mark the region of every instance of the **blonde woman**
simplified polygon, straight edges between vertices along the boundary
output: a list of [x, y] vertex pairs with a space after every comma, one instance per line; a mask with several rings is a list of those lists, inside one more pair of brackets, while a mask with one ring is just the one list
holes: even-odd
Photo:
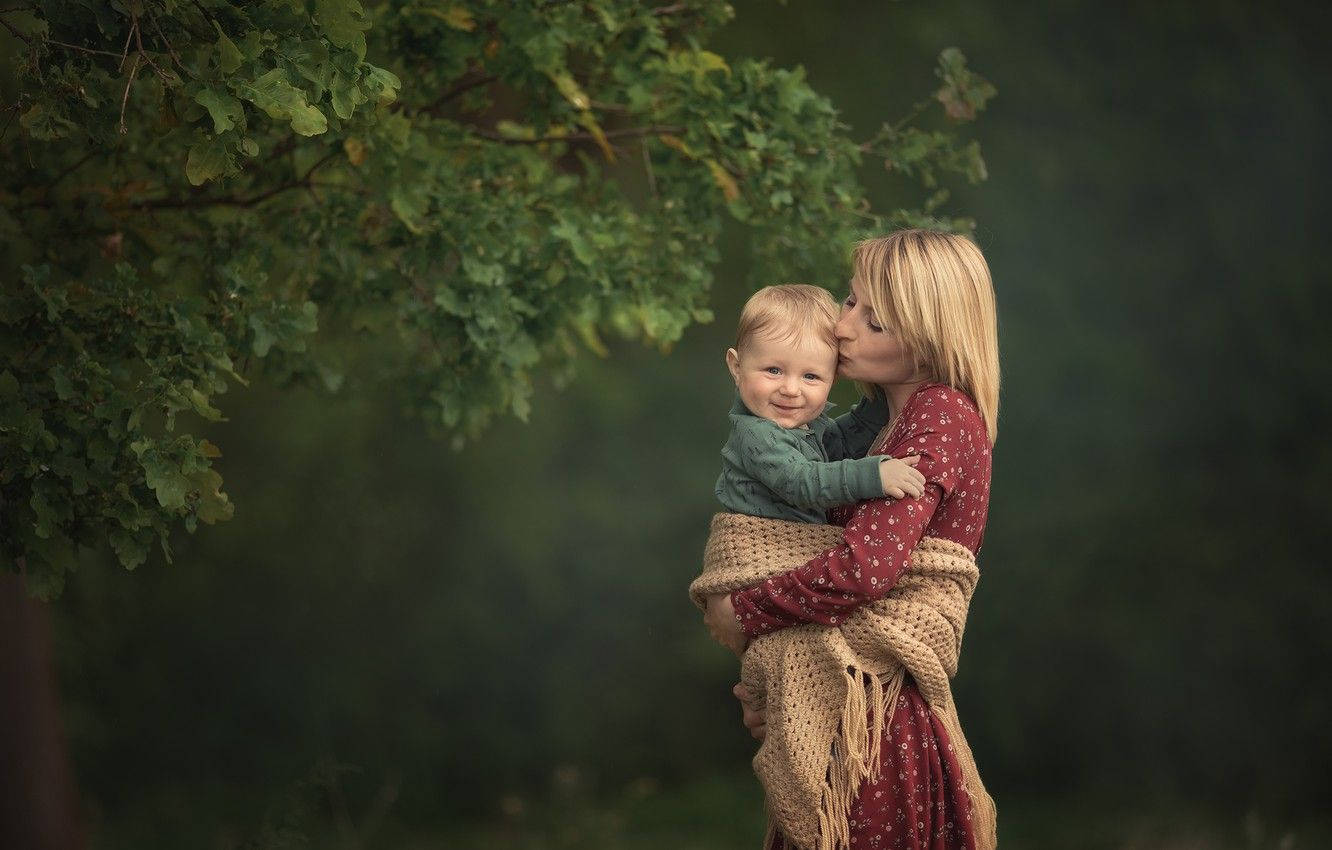
[[[996, 435], [999, 377], [995, 306], [989, 271], [979, 248], [961, 236], [911, 229], [863, 242], [854, 249], [854, 275], [835, 330], [839, 347], [838, 373], [887, 396], [893, 419], [869, 452], [901, 458], [919, 454], [918, 470], [926, 476], [925, 494], [918, 499], [868, 499], [844, 512], [844, 542], [807, 563], [753, 587], [708, 598], [705, 622], [717, 640], [740, 653], [751, 638], [805, 623], [835, 626], [856, 608], [883, 597], [906, 569], [914, 547], [923, 536], [943, 538], [976, 552], [981, 545], [988, 507], [992, 446]], [[849, 814], [851, 846], [861, 848], [982, 848], [993, 839], [971, 829], [972, 804], [949, 736], [908, 676], [892, 709], [885, 715], [879, 777], [861, 784]], [[743, 686], [736, 687], [746, 725], [760, 741], [765, 735], [764, 716]], [[779, 832], [771, 847], [785, 846]]]

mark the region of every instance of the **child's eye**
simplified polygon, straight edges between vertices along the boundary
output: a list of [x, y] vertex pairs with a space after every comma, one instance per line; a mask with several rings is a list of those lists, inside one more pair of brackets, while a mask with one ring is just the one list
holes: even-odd
[[781, 371], [779, 367], [771, 366], [763, 370], [769, 374], [776, 375], [780, 375]]
[[812, 373], [805, 373], [804, 377], [806, 380], [815, 381], [821, 380], [820, 374]]

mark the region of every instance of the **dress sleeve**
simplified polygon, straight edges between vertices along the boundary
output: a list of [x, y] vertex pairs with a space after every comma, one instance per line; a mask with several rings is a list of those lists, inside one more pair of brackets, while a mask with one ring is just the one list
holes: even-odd
[[823, 444], [829, 460], [835, 460], [864, 457], [880, 432], [888, 422], [890, 411], [886, 397], [880, 393], [872, 397], [864, 397], [846, 413], [835, 418], [831, 426], [823, 434]]
[[844, 530], [843, 543], [823, 553], [804, 565], [732, 594], [732, 602], [743, 629], [750, 638], [802, 623], [836, 625], [859, 606], [878, 599], [891, 589], [908, 565], [913, 550], [941, 501], [949, 496], [959, 479], [956, 435], [931, 410], [916, 410], [903, 435], [887, 452], [897, 458], [918, 454], [922, 458], [917, 467], [926, 477], [925, 494], [919, 499], [872, 499], [858, 504]]

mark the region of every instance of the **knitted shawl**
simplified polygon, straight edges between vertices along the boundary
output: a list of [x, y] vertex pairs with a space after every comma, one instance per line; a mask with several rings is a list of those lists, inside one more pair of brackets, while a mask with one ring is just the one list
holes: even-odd
[[[766, 791], [770, 835], [779, 829], [789, 844], [804, 850], [838, 850], [849, 847], [848, 815], [861, 783], [879, 777], [881, 739], [887, 713], [894, 707], [905, 674], [911, 674], [922, 697], [943, 726], [962, 772], [971, 807], [969, 823], [957, 825], [972, 832], [977, 850], [988, 850], [997, 844], [994, 803], [983, 786], [960, 726], [948, 682], [956, 672], [967, 607], [979, 575], [973, 555], [967, 548], [942, 538], [924, 537], [914, 548], [908, 569], [884, 598], [859, 607], [834, 628], [813, 624], [786, 628], [752, 640], [742, 659], [741, 681], [755, 693], [766, 714], [767, 734], [752, 763]], [[702, 573], [688, 588], [694, 603], [704, 608], [707, 596], [752, 586], [809, 560], [842, 542], [842, 527], [719, 513], [713, 517]]]

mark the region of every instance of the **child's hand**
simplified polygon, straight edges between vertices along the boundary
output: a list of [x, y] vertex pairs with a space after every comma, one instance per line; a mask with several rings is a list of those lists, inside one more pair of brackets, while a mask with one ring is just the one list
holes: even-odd
[[923, 474], [914, 468], [919, 461], [919, 456], [910, 456], [904, 459], [888, 458], [880, 463], [879, 469], [880, 479], [885, 495], [898, 499], [907, 498], [916, 499], [923, 495], [925, 480]]

